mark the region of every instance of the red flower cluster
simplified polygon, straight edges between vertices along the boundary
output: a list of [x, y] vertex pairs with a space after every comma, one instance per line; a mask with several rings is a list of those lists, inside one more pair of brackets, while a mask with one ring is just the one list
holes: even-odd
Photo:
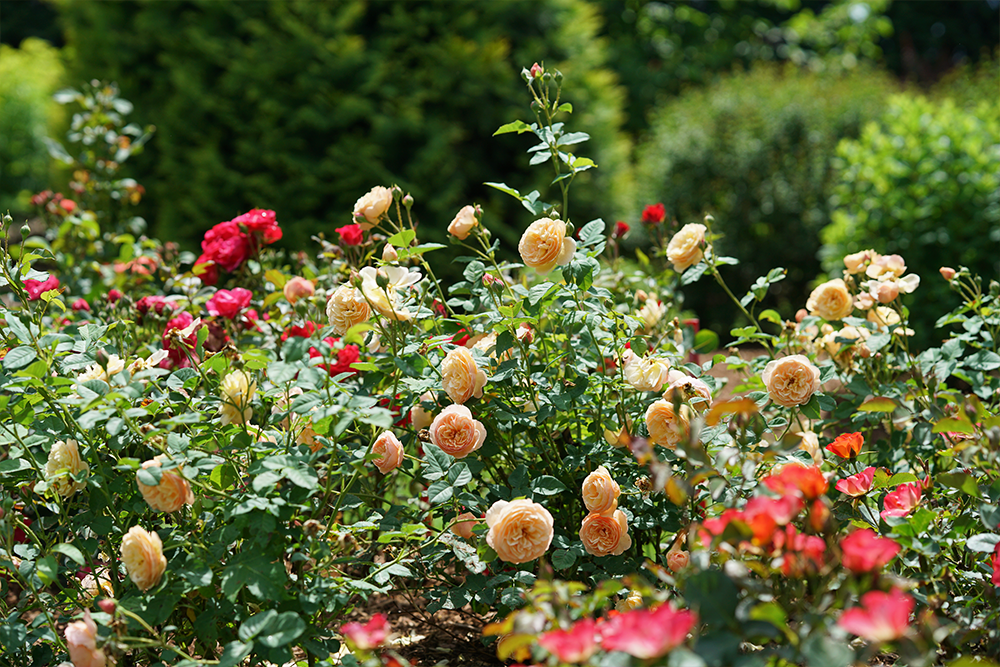
[[50, 190], [46, 190], [33, 196], [30, 201], [33, 205], [45, 208], [49, 213], [59, 215], [67, 215], [73, 213], [78, 207], [77, 203], [73, 200], [65, 198], [61, 193], [54, 193]]
[[205, 284], [213, 285], [218, 281], [218, 268], [230, 272], [235, 271], [248, 259], [258, 253], [261, 246], [273, 243], [282, 238], [282, 231], [275, 220], [275, 211], [269, 210], [254, 209], [229, 221], [217, 224], [206, 233], [201, 245], [203, 253], [195, 262], [195, 267], [201, 267], [200, 277]]
[[808, 466], [796, 464], [789, 464], [782, 467], [778, 473], [770, 475], [762, 480], [766, 486], [776, 493], [783, 495], [796, 492], [801, 494], [807, 499], [812, 500], [826, 493], [828, 487], [828, 483], [818, 466]]
[[144, 296], [134, 305], [141, 316], [147, 315], [150, 310], [154, 310], [158, 315], [162, 315], [165, 310], [168, 312], [173, 309], [171, 303], [161, 296]]
[[896, 640], [904, 636], [909, 628], [909, 618], [914, 606], [914, 599], [897, 589], [893, 589], [888, 593], [872, 590], [861, 597], [861, 606], [847, 610], [840, 617], [838, 625], [847, 631], [873, 642], [879, 643]]
[[280, 337], [281, 342], [284, 343], [290, 337], [310, 338], [317, 329], [317, 325], [311, 321], [307, 321], [302, 325], [293, 325], [283, 332]]
[[654, 205], [649, 205], [644, 208], [641, 218], [643, 223], [653, 225], [661, 224], [666, 218], [665, 206], [661, 202]]

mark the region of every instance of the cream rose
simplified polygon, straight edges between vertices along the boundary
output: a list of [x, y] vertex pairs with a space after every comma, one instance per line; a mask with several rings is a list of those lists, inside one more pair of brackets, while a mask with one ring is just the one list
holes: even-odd
[[535, 269], [540, 274], [547, 274], [557, 265], [564, 265], [570, 263], [576, 248], [576, 243], [574, 239], [566, 237], [566, 225], [564, 221], [542, 218], [534, 222], [525, 230], [518, 244], [518, 249], [523, 262], [528, 266]]
[[[365, 267], [360, 270], [359, 274], [362, 279], [362, 284], [361, 288], [364, 296], [377, 311], [388, 318], [401, 321], [408, 321], [414, 316], [400, 305], [400, 292], [421, 281], [423, 275], [417, 270], [411, 270], [397, 266], [385, 266], [380, 269], [372, 267]], [[378, 283], [384, 283], [384, 287]]]
[[326, 312], [330, 324], [335, 334], [341, 336], [345, 335], [350, 328], [366, 321], [370, 318], [371, 310], [362, 293], [357, 289], [344, 283], [335, 291], [327, 303]]
[[252, 408], [250, 404], [256, 390], [256, 381], [244, 371], [239, 370], [228, 373], [220, 384], [221, 401], [219, 407], [222, 425], [247, 423], [252, 415]]
[[640, 357], [633, 354], [628, 357], [623, 369], [625, 379], [631, 386], [640, 391], [659, 391], [667, 381], [670, 370], [669, 361], [663, 358], [651, 357]]
[[822, 450], [819, 445], [818, 437], [816, 433], [812, 431], [805, 431], [796, 433], [801, 439], [799, 448], [809, 454], [816, 465], [821, 465], [824, 459]]
[[664, 399], [672, 403], [675, 396], [699, 410], [703, 411], [712, 406], [712, 392], [708, 385], [700, 379], [689, 376], [681, 371], [675, 369], [670, 371], [668, 378], [669, 384], [663, 395]]
[[121, 550], [121, 558], [124, 563], [129, 577], [143, 592], [158, 584], [166, 568], [167, 562], [162, 550], [162, 542], [156, 532], [149, 532], [138, 526], [133, 526], [123, 538]]
[[660, 445], [673, 449], [689, 432], [688, 407], [683, 405], [676, 413], [672, 402], [660, 399], [649, 406], [645, 414], [646, 426], [649, 435], [649, 439], [653, 444]]
[[595, 556], [620, 555], [631, 546], [632, 540], [628, 533], [628, 526], [626, 517], [621, 510], [617, 509], [603, 513], [590, 513], [583, 520], [579, 534], [581, 540], [586, 551]]
[[589, 512], [605, 512], [617, 509], [618, 498], [620, 494], [620, 487], [604, 466], [600, 466], [586, 477], [582, 485], [582, 493], [584, 502]]
[[463, 405], [454, 404], [447, 407], [434, 419], [429, 429], [432, 443], [443, 451], [456, 458], [463, 458], [481, 447], [486, 437], [486, 430], [482, 423], [474, 419], [470, 410]]
[[824, 283], [814, 289], [807, 300], [806, 307], [811, 315], [818, 316], [828, 321], [840, 320], [848, 316], [853, 312], [854, 306], [853, 299], [844, 281], [838, 278]]
[[125, 369], [125, 362], [117, 354], [113, 354], [108, 357], [105, 367], [96, 363], [87, 367], [84, 372], [77, 376], [77, 381], [82, 382], [95, 379], [110, 384], [110, 378]]
[[64, 441], [56, 441], [51, 447], [46, 464], [45, 475], [50, 487], [61, 496], [66, 498], [85, 488], [86, 483], [74, 481], [73, 476], [79, 476], [89, 474], [89, 466], [80, 456], [77, 440], [70, 440]]
[[393, 201], [391, 190], [382, 186], [376, 186], [365, 195], [357, 200], [354, 206], [353, 214], [356, 222], [361, 226], [363, 231], [367, 231], [377, 224], [382, 216], [387, 212]]
[[769, 361], [762, 374], [762, 379], [772, 400], [779, 405], [786, 407], [791, 407], [805, 404], [820, 387], [820, 371], [804, 355], [790, 355], [780, 359]]
[[509, 502], [500, 500], [494, 503], [487, 513], [485, 519], [489, 530], [487, 534], [487, 544], [495, 550], [501, 560], [515, 564], [527, 562], [541, 557], [550, 546], [554, 532], [553, 517], [543, 506], [526, 499], [520, 499]]
[[666, 311], [665, 307], [658, 300], [657, 295], [652, 294], [645, 302], [638, 312], [638, 318], [643, 321], [645, 331], [650, 331], [659, 323]]
[[705, 240], [706, 226], [698, 223], [690, 223], [685, 225], [676, 233], [670, 241], [667, 248], [667, 258], [673, 265], [673, 269], [679, 273], [700, 262], [703, 257], [703, 252], [701, 245]]
[[461, 404], [473, 397], [482, 398], [482, 391], [486, 381], [486, 371], [480, 370], [472, 354], [468, 349], [460, 347], [448, 352], [443, 361], [440, 368], [443, 388], [453, 402]]
[[394, 247], [390, 244], [386, 244], [383, 249], [382, 256], [383, 262], [390, 263], [397, 262], [399, 258], [398, 253]]
[[285, 283], [283, 290], [283, 295], [291, 304], [295, 304], [298, 299], [312, 297], [315, 292], [315, 286], [311, 281], [299, 276], [294, 276]]
[[97, 634], [97, 627], [87, 610], [82, 621], [75, 621], [68, 624], [64, 633], [71, 662], [73, 663], [73, 667], [104, 667], [106, 663], [106, 657], [103, 650], [96, 648]]
[[404, 452], [402, 444], [394, 434], [390, 431], [384, 431], [376, 440], [372, 447], [372, 453], [377, 455], [373, 462], [382, 474], [386, 474], [399, 466], [402, 462], [404, 458]]
[[475, 208], [470, 205], [466, 205], [458, 212], [447, 228], [448, 232], [460, 240], [465, 240], [478, 223], [475, 213]]
[[[165, 512], [174, 512], [180, 509], [186, 504], [191, 505], [195, 500], [189, 483], [175, 470], [161, 472], [159, 485], [153, 486], [148, 486], [137, 479], [137, 483], [139, 490], [150, 507], [155, 510]], [[142, 468], [161, 467], [164, 462], [170, 460], [164, 455], [159, 455], [150, 460], [146, 461], [142, 464]]]
[[414, 430], [419, 431], [429, 427], [433, 421], [434, 416], [432, 411], [425, 410], [422, 406], [423, 401], [432, 403], [436, 400], [433, 392], [425, 392], [411, 408], [410, 413], [411, 424]]

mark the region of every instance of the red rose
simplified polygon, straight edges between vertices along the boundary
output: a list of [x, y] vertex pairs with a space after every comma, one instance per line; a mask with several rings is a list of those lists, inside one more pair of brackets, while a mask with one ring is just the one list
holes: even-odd
[[214, 261], [218, 266], [227, 271], [234, 271], [250, 256], [250, 247], [248, 239], [237, 223], [230, 221], [220, 223], [211, 228], [206, 234], [202, 243], [203, 257]]
[[215, 261], [206, 254], [202, 254], [195, 262], [193, 269], [195, 275], [199, 277], [204, 285], [209, 286], [214, 286], [218, 281], [218, 269]]
[[113, 304], [120, 300], [123, 296], [122, 292], [113, 288], [108, 291], [106, 298], [109, 303]]
[[612, 235], [613, 238], [621, 238], [625, 236], [630, 230], [630, 226], [626, 223], [622, 221], [617, 221]]
[[[331, 352], [336, 353], [336, 361], [331, 364], [319, 364], [319, 366], [325, 369], [332, 376], [342, 373], [347, 373], [354, 374], [358, 372], [350, 366], [359, 360], [360, 356], [360, 349], [355, 345], [346, 345], [338, 351], [334, 345], [341, 339], [329, 337], [324, 339], [325, 343], [330, 346]], [[310, 358], [317, 358], [322, 357], [322, 354], [316, 347], [310, 347], [309, 352]]]
[[171, 304], [163, 296], [144, 296], [134, 305], [142, 317], [145, 316], [152, 308], [158, 314], [163, 314], [164, 310], [172, 310]]
[[665, 206], [661, 203], [656, 203], [658, 204], [646, 206], [642, 213], [642, 222], [655, 225], [663, 222], [666, 216], [665, 211]]
[[276, 212], [272, 210], [251, 209], [252, 210], [233, 219], [231, 222], [239, 225], [243, 225], [249, 233], [260, 233], [265, 244], [270, 244], [276, 242], [282, 238], [283, 233], [276, 221]]
[[259, 317], [258, 312], [254, 309], [248, 309], [243, 315], [241, 322], [244, 330], [254, 329], [259, 331], [259, 326], [256, 324]]
[[54, 275], [50, 275], [49, 278], [43, 281], [28, 279], [24, 281], [24, 285], [31, 301], [35, 301], [40, 299], [42, 294], [48, 291], [58, 289], [59, 285], [59, 281]]
[[317, 328], [317, 325], [311, 321], [306, 321], [304, 325], [294, 325], [281, 334], [280, 341], [285, 342], [290, 337], [295, 337], [310, 338]]
[[343, 244], [349, 246], [355, 246], [360, 245], [363, 241], [363, 230], [359, 224], [351, 224], [334, 230], [341, 236]]
[[252, 291], [242, 288], [235, 288], [231, 290], [220, 289], [209, 299], [206, 305], [210, 314], [228, 319], [234, 319], [242, 309], [246, 308], [250, 304], [252, 297]]

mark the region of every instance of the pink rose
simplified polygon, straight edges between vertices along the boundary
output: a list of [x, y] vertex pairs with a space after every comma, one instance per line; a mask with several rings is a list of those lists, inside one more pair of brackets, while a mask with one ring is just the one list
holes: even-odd
[[386, 474], [399, 466], [402, 462], [404, 458], [404, 452], [402, 444], [391, 431], [384, 431], [377, 439], [372, 447], [372, 453], [377, 455], [373, 462], [382, 474]]
[[884, 520], [888, 517], [905, 517], [914, 509], [921, 499], [922, 493], [922, 486], [920, 482], [913, 482], [899, 485], [896, 489], [886, 495], [883, 502], [884, 508], [880, 515]]
[[40, 299], [42, 294], [48, 291], [58, 289], [59, 285], [59, 280], [53, 275], [51, 275], [44, 281], [30, 279], [24, 280], [24, 287], [28, 294], [30, 301], [35, 301]]
[[689, 562], [689, 553], [686, 551], [678, 549], [672, 549], [666, 555], [667, 564], [670, 570], [676, 573], [685, 568]]
[[596, 629], [596, 622], [590, 618], [584, 618], [574, 623], [570, 630], [554, 629], [539, 636], [539, 645], [551, 654], [558, 658], [560, 663], [582, 663], [588, 660], [598, 647]]
[[238, 287], [231, 290], [220, 289], [210, 298], [206, 304], [207, 309], [211, 315], [225, 318], [226, 319], [233, 319], [238, 315], [240, 311], [249, 306], [252, 298], [252, 291]]
[[371, 618], [369, 622], [363, 625], [357, 622], [351, 622], [341, 626], [340, 633], [355, 650], [370, 650], [382, 646], [387, 640], [391, 629], [385, 616], [378, 612]]
[[842, 558], [842, 565], [855, 574], [861, 574], [871, 572], [881, 568], [895, 557], [901, 549], [900, 545], [891, 539], [878, 537], [871, 529], [860, 529], [853, 532], [841, 540], [840, 545], [843, 553]]
[[474, 535], [473, 529], [475, 525], [479, 520], [476, 516], [469, 512], [465, 512], [456, 516], [456, 522], [452, 525], [451, 530], [454, 534], [467, 540], [472, 539]]
[[77, 311], [83, 311], [90, 312], [91, 310], [89, 303], [83, 298], [80, 298], [73, 302], [71, 306], [72, 310]]
[[875, 467], [868, 467], [863, 471], [851, 476], [837, 482], [835, 488], [839, 491], [847, 495], [854, 497], [860, 496], [867, 493], [871, 490], [876, 469]]
[[72, 663], [74, 667], [104, 667], [106, 663], [106, 658], [103, 650], [96, 648], [97, 632], [97, 627], [90, 615], [89, 611], [85, 611], [84, 620], [71, 622], [67, 626], [64, 634]]
[[872, 590], [861, 597], [861, 606], [846, 610], [837, 622], [840, 627], [871, 642], [880, 643], [896, 640], [904, 636], [909, 628], [909, 617], [913, 609], [914, 603], [913, 598], [894, 588], [890, 593]]
[[691, 611], [676, 611], [668, 602], [654, 610], [636, 609], [613, 617], [601, 626], [601, 647], [607, 651], [622, 651], [636, 658], [648, 659], [661, 657], [683, 643], [697, 619]]

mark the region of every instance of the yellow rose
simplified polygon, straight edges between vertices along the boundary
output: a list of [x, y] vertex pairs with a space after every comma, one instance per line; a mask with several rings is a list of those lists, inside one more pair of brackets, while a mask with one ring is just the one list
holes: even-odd
[[443, 451], [456, 458], [463, 458], [481, 447], [486, 437], [486, 431], [484, 425], [473, 418], [470, 410], [463, 405], [454, 404], [447, 407], [434, 419], [429, 430], [432, 443]]
[[473, 397], [482, 397], [482, 391], [486, 381], [485, 371], [480, 370], [472, 354], [468, 349], [460, 347], [448, 352], [441, 365], [442, 387], [453, 402], [461, 404]]
[[417, 270], [410, 270], [397, 266], [384, 266], [383, 268], [365, 267], [360, 270], [359, 274], [362, 279], [362, 284], [361, 288], [364, 296], [377, 311], [388, 318], [400, 321], [408, 321], [414, 315], [400, 305], [400, 293], [420, 281], [423, 275]]
[[315, 292], [315, 286], [311, 281], [299, 276], [294, 276], [285, 283], [283, 290], [283, 295], [291, 304], [295, 304], [298, 299], [311, 297]]
[[838, 278], [827, 282], [820, 285], [813, 290], [807, 301], [806, 306], [811, 315], [818, 316], [828, 321], [840, 320], [848, 316], [853, 312], [854, 306], [853, 299], [844, 281]]
[[651, 357], [641, 357], [633, 354], [628, 357], [623, 369], [625, 380], [633, 387], [640, 391], [659, 391], [666, 382], [670, 371], [669, 361], [663, 358]]
[[78, 476], [89, 472], [89, 465], [81, 459], [77, 441], [71, 439], [66, 441], [58, 441], [53, 444], [48, 456], [45, 471], [45, 475], [50, 487], [61, 496], [65, 498], [72, 495], [86, 486], [85, 482], [77, 482], [71, 477], [74, 475]]
[[[193, 504], [194, 498], [189, 482], [182, 477], [176, 470], [162, 472], [159, 485], [149, 487], [137, 479], [138, 488], [149, 506], [155, 510], [165, 512], [174, 512], [180, 509], [186, 504]], [[169, 460], [165, 455], [160, 455], [143, 463], [141, 468], [161, 467], [163, 462]]]
[[689, 432], [689, 421], [687, 411], [687, 406], [681, 406], [680, 410], [675, 413], [673, 402], [661, 399], [651, 404], [647, 410], [645, 416], [647, 430], [649, 434], [649, 439], [653, 444], [660, 445], [673, 449]]
[[466, 205], [457, 213], [455, 217], [449, 225], [447, 231], [460, 240], [465, 240], [478, 223], [475, 214], [475, 208], [470, 205]]
[[87, 610], [83, 621], [75, 621], [68, 624], [64, 632], [70, 659], [74, 667], [106, 667], [106, 658], [104, 651], [96, 648], [97, 634], [97, 627]]
[[399, 466], [402, 462], [404, 458], [404, 453], [403, 446], [395, 435], [389, 431], [384, 431], [376, 440], [372, 447], [372, 453], [377, 455], [373, 462], [382, 474], [386, 474]]
[[158, 584], [166, 568], [167, 562], [162, 551], [162, 542], [156, 532], [149, 532], [138, 526], [133, 526], [123, 538], [121, 550], [121, 558], [124, 563], [130, 579], [143, 591], [148, 590]]
[[380, 218], [387, 212], [393, 201], [392, 193], [387, 187], [377, 186], [355, 202], [353, 214], [355, 222], [359, 224], [364, 231], [368, 231], [379, 222]]
[[361, 292], [350, 285], [344, 284], [339, 287], [330, 298], [327, 304], [326, 311], [330, 324], [335, 334], [341, 336], [345, 335], [350, 328], [369, 319], [371, 312], [370, 307]]
[[607, 512], [617, 508], [618, 497], [620, 496], [620, 486], [610, 475], [608, 471], [604, 466], [600, 466], [586, 477], [582, 485], [582, 493], [584, 502], [589, 512]]
[[518, 244], [519, 253], [525, 265], [535, 269], [540, 274], [547, 274], [557, 265], [561, 266], [570, 263], [576, 248], [575, 240], [566, 237], [566, 225], [564, 221], [542, 218], [534, 222], [525, 230]]
[[616, 603], [616, 611], [623, 613], [627, 611], [639, 608], [642, 606], [643, 600], [641, 592], [636, 590], [630, 590], [628, 596]]
[[489, 529], [487, 536], [487, 544], [495, 550], [501, 560], [515, 564], [527, 562], [541, 557], [550, 546], [554, 532], [554, 523], [551, 514], [541, 505], [526, 499], [520, 499], [509, 502], [497, 500], [486, 514], [485, 520]]
[[700, 262], [703, 257], [703, 252], [701, 245], [705, 240], [706, 226], [698, 223], [688, 223], [673, 236], [667, 247], [667, 258], [673, 265], [673, 269], [679, 273]]
[[579, 534], [581, 540], [586, 551], [595, 556], [620, 555], [631, 546], [632, 541], [628, 533], [627, 519], [621, 510], [616, 509], [603, 513], [590, 513], [583, 520]]
[[762, 374], [762, 379], [772, 400], [779, 405], [786, 407], [791, 407], [805, 404], [820, 387], [820, 371], [804, 355], [790, 355], [780, 359], [769, 361]]
[[246, 423], [252, 415], [252, 408], [250, 404], [256, 390], [256, 382], [245, 371], [238, 370], [227, 374], [220, 384], [221, 401], [219, 407], [222, 425], [235, 423], [240, 424]]

